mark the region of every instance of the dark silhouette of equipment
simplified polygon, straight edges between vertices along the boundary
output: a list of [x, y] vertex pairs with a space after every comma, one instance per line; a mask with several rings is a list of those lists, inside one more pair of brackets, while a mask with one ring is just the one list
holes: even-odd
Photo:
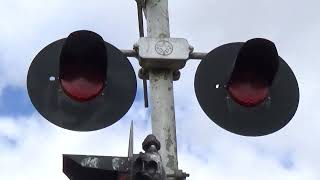
[[140, 154], [133, 154], [133, 124], [131, 124], [129, 143], [129, 148], [128, 157], [106, 156], [77, 155], [63, 155], [63, 171], [67, 176], [71, 180], [99, 180], [103, 179], [112, 180], [167, 180], [167, 177], [163, 167], [162, 161], [159, 152], [161, 146], [159, 142], [154, 135], [148, 135], [145, 139], [142, 145], [145, 152], [140, 152]]

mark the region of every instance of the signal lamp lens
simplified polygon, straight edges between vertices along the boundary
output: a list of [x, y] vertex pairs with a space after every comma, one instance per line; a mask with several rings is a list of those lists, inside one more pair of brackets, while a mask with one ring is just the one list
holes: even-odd
[[261, 103], [268, 97], [269, 93], [269, 88], [266, 81], [260, 80], [256, 78], [255, 77], [254, 79], [255, 75], [245, 74], [246, 75], [242, 75], [237, 79], [233, 79], [229, 84], [227, 89], [230, 95], [235, 101], [241, 105], [249, 107], [251, 106], [255, 106]]
[[77, 31], [70, 34], [66, 40], [62, 48], [60, 56], [60, 70], [59, 75], [62, 88], [67, 95], [73, 99], [79, 101], [88, 101], [100, 95], [105, 86], [106, 77], [107, 69], [107, 54], [104, 42], [101, 36], [93, 32], [89, 31]]
[[[90, 100], [99, 95], [103, 89], [105, 85], [104, 80], [105, 82], [105, 78], [102, 78], [106, 75], [104, 74], [100, 74], [96, 72], [92, 71], [85, 71], [87, 72], [81, 71], [76, 71], [70, 70], [72, 71], [67, 72], [65, 76], [60, 80], [63, 89], [66, 94], [70, 97], [78, 101], [85, 101]], [[76, 69], [79, 67], [72, 67]]]

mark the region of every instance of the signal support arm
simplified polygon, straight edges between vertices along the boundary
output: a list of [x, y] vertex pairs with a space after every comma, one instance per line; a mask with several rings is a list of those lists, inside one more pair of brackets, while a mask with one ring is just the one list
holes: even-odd
[[[188, 61], [189, 60], [200, 60], [204, 58], [207, 54], [208, 53], [200, 52], [191, 52], [189, 55]], [[122, 49], [121, 52], [127, 57], [133, 57], [138, 58], [138, 54], [137, 50], [128, 50]]]

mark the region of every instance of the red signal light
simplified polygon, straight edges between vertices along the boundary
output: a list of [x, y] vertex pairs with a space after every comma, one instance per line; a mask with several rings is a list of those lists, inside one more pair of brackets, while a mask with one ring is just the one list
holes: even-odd
[[80, 101], [88, 101], [94, 98], [99, 95], [105, 87], [107, 68], [107, 54], [104, 42], [101, 36], [93, 32], [89, 31], [77, 31], [70, 34], [66, 40], [62, 48], [60, 56], [60, 70], [59, 74], [60, 78], [60, 83], [65, 93], [70, 97], [75, 100]]
[[276, 74], [278, 70], [279, 62], [279, 57], [274, 43], [265, 39], [258, 38], [247, 41], [241, 48], [237, 57], [231, 77], [228, 83], [227, 89], [232, 99], [241, 105], [246, 106], [255, 106], [261, 103], [268, 97], [269, 93], [269, 89]]
[[[61, 79], [60, 80], [61, 84], [64, 91], [68, 96], [76, 100], [81, 101], [85, 101], [90, 100], [99, 95], [103, 89], [105, 85], [105, 78], [102, 77], [106, 75], [104, 74], [99, 74], [95, 72], [91, 72], [89, 71], [85, 72], [81, 71], [71, 70]], [[79, 67], [72, 67], [76, 69]]]
[[48, 45], [39, 52], [33, 60], [28, 70], [27, 85], [28, 92], [31, 102], [40, 114], [50, 122], [62, 128], [75, 131], [92, 131], [101, 129], [110, 126], [122, 118], [132, 105], [136, 95], [136, 90], [137, 86], [135, 73], [133, 68], [126, 56], [118, 49], [111, 44], [103, 40], [101, 36], [91, 31], [77, 31], [70, 34], [67, 38], [63, 38], [53, 42]]
[[245, 74], [243, 75], [239, 75], [240, 77], [229, 82], [228, 89], [228, 91], [230, 95], [235, 101], [241, 105], [246, 106], [255, 106], [261, 103], [268, 97], [269, 93], [269, 88], [266, 82], [267, 81], [260, 80], [256, 78], [255, 79], [255, 74]]
[[236, 42], [225, 44], [214, 49], [205, 56], [199, 65], [196, 72], [194, 85], [197, 98], [202, 109], [211, 120], [221, 127], [233, 133], [246, 136], [261, 136], [270, 134], [279, 130], [285, 126], [293, 117], [297, 109], [299, 101], [299, 89], [297, 81], [294, 74], [289, 66], [278, 54], [274, 43], [265, 39], [258, 38], [243, 42]]

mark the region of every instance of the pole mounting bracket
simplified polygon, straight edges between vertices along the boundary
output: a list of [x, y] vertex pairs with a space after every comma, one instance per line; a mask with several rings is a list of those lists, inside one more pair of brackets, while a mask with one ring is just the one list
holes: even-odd
[[174, 71], [182, 68], [185, 66], [186, 62], [189, 58], [189, 56], [193, 49], [189, 44], [187, 40], [182, 38], [161, 38], [141, 37], [138, 41], [134, 46], [134, 48], [138, 53], [139, 60], [140, 64], [146, 71], [150, 69], [170, 69]]

